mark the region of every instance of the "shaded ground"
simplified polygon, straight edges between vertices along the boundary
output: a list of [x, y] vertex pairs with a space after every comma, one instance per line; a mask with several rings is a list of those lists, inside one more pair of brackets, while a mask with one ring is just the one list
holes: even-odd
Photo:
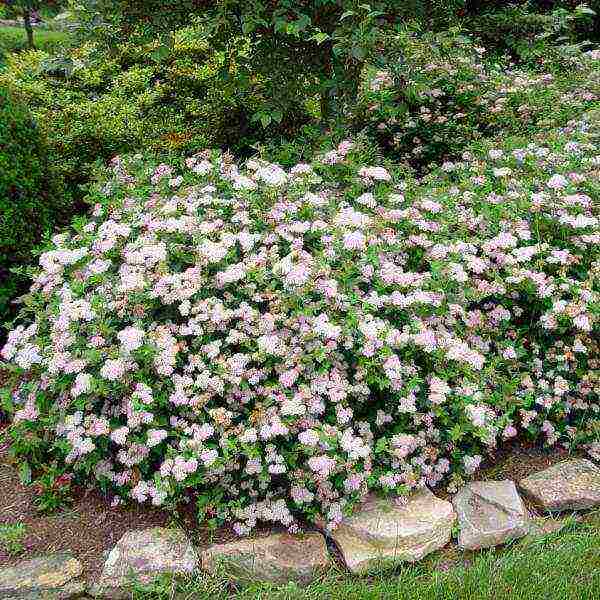
[[0, 564], [9, 564], [30, 556], [57, 551], [70, 551], [79, 558], [88, 574], [97, 573], [101, 568], [105, 551], [110, 549], [126, 531], [132, 528], [168, 524], [169, 514], [145, 507], [111, 508], [108, 500], [96, 493], [80, 493], [70, 509], [47, 516], [38, 515], [32, 501], [35, 496], [32, 490], [22, 485], [14, 467], [7, 463], [8, 458], [4, 448], [0, 452], [0, 524], [24, 523], [26, 530], [26, 535], [23, 541], [25, 551], [16, 558], [11, 559], [0, 545]]

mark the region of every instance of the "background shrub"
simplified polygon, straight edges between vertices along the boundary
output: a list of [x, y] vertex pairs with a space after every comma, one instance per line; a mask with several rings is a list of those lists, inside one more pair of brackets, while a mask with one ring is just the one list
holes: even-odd
[[[550, 85], [514, 67], [506, 74], [507, 59], [489, 59], [473, 36], [468, 37], [459, 27], [438, 32], [421, 30], [417, 24], [407, 25], [404, 14], [379, 10], [365, 15], [363, 8], [346, 17], [330, 15], [333, 38], [310, 39], [308, 31], [261, 32], [265, 42], [278, 47], [278, 52], [314, 53], [315, 60], [327, 62], [327, 53], [342, 53], [338, 74], [328, 73], [328, 89], [322, 88], [323, 66], [296, 64], [292, 56], [268, 55], [277, 65], [262, 62], [268, 47], [256, 47], [251, 30], [224, 32], [210, 28], [211, 13], [174, 12], [168, 20], [146, 21], [140, 13], [151, 8], [133, 3], [111, 14], [109, 2], [102, 12], [80, 13], [79, 43], [62, 53], [24, 52], [10, 56], [0, 83], [15, 88], [28, 104], [48, 140], [51, 159], [73, 194], [81, 198], [80, 186], [87, 183], [96, 161], [106, 162], [116, 154], [145, 150], [179, 156], [206, 147], [225, 147], [239, 156], [250, 156], [259, 148], [269, 148], [280, 158], [280, 149], [301, 143], [307, 156], [328, 136], [339, 141], [350, 132], [364, 131], [389, 157], [421, 167], [453, 155], [476, 138], [539, 125], [526, 108], [536, 93], [540, 98], [533, 102], [542, 118], [557, 103], [558, 97], [569, 86], [575, 92], [580, 72], [565, 61], [566, 50], [546, 50], [556, 44], [556, 38], [543, 41], [544, 64], [535, 63], [538, 72], [556, 76], [558, 83]], [[451, 9], [436, 13], [436, 28], [449, 26]], [[516, 92], [509, 92], [511, 79], [530, 81]], [[377, 73], [387, 73], [389, 81], [372, 90]]]
[[25, 280], [8, 273], [11, 268], [29, 263], [32, 259], [32, 251], [60, 215], [65, 203], [64, 193], [51, 174], [47, 156], [47, 149], [38, 127], [27, 108], [5, 88], [0, 87], [0, 322], [4, 322], [11, 314], [10, 302], [17, 292], [22, 292]]
[[[79, 186], [88, 182], [95, 161], [107, 161], [117, 154], [141, 149], [176, 155], [211, 146], [227, 147], [234, 151], [247, 154], [253, 144], [270, 138], [261, 124], [250, 118], [260, 99], [260, 82], [251, 93], [234, 75], [224, 84], [219, 73], [224, 66], [225, 58], [211, 49], [198, 30], [190, 28], [178, 31], [169, 55], [162, 55], [156, 42], [145, 45], [125, 44], [110, 55], [93, 43], [88, 43], [64, 55], [53, 56], [37, 50], [10, 56], [6, 70], [0, 74], [0, 82], [15, 87], [26, 100], [47, 138], [53, 162], [76, 195]], [[294, 127], [307, 122], [308, 114], [300, 98], [294, 118]], [[285, 136], [285, 125], [281, 124], [278, 135]]]
[[485, 2], [471, 6], [464, 25], [473, 34], [477, 36], [483, 45], [493, 53], [510, 54], [513, 59], [532, 62], [547, 58], [556, 51], [557, 45], [597, 42], [600, 38], [600, 20], [598, 13], [600, 2], [594, 0], [590, 3], [584, 4], [577, 2], [535, 2], [507, 3]]
[[474, 141], [488, 137], [538, 131], [560, 126], [588, 109], [600, 96], [600, 78], [598, 64], [577, 50], [556, 49], [535, 69], [519, 67], [506, 61], [492, 61], [486, 58], [487, 50], [456, 29], [437, 34], [406, 30], [387, 38], [386, 51], [377, 62], [365, 69], [359, 100], [355, 108], [354, 129], [363, 128], [387, 156], [423, 168], [460, 155], [463, 149]]

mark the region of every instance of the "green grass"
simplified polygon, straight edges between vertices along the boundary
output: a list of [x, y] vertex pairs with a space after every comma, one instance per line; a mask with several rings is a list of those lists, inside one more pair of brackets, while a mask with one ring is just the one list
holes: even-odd
[[[8, 53], [27, 49], [27, 41], [26, 34], [23, 28], [17, 27], [0, 27], [0, 63], [3, 63], [3, 56]], [[37, 50], [51, 51], [61, 46], [67, 40], [68, 36], [67, 32], [43, 29], [35, 29], [34, 34], [34, 39]]]
[[[226, 578], [214, 578], [199, 576], [186, 580], [165, 579], [150, 588], [141, 588], [133, 592], [133, 600], [164, 600], [173, 598], [179, 600], [295, 600], [553, 600], [600, 600], [600, 513], [589, 516], [583, 524], [570, 520], [562, 531], [537, 539], [526, 539], [498, 551], [486, 551], [463, 555], [454, 550], [446, 551], [421, 563], [369, 578], [354, 577], [334, 568], [309, 586], [289, 585], [285, 587], [254, 585], [241, 590], [234, 590], [227, 585]], [[450, 555], [455, 565], [444, 571], [435, 568], [440, 562], [448, 564]]]
[[20, 523], [0, 525], [0, 548], [1, 546], [10, 557], [15, 556], [24, 551], [23, 540], [26, 534], [26, 528], [24, 524]]

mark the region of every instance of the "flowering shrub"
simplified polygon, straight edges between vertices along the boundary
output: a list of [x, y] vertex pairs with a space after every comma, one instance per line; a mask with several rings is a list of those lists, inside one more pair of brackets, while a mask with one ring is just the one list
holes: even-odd
[[383, 65], [372, 66], [365, 70], [356, 118], [389, 156], [421, 166], [428, 165], [433, 161], [442, 161], [460, 153], [467, 145], [486, 136], [537, 131], [541, 128], [561, 126], [600, 98], [600, 69], [597, 52], [567, 54], [566, 50], [556, 56], [538, 72], [499, 64], [485, 58], [486, 50], [473, 44], [469, 39], [454, 32], [418, 35], [406, 32], [388, 40], [386, 49], [388, 53]]
[[113, 159], [108, 177], [92, 193], [93, 216], [54, 238], [52, 248], [43, 255], [27, 303], [30, 319], [10, 333], [2, 354], [21, 382], [9, 392], [14, 412], [13, 449], [26, 461], [62, 465], [68, 475], [112, 490], [120, 498], [162, 504], [195, 496], [203, 515], [233, 521], [239, 534], [247, 533], [260, 519], [295, 528], [297, 516], [326, 519], [332, 527], [369, 490], [401, 492], [474, 473], [484, 456], [514, 437], [542, 438], [549, 444], [577, 443], [599, 429], [600, 203], [598, 132], [583, 120], [537, 140], [508, 140], [473, 151], [421, 183], [402, 179], [388, 166], [355, 163], [359, 149], [348, 141], [313, 162], [288, 169], [255, 160], [240, 168], [229, 156], [202, 152], [177, 165], [155, 164], [139, 156]]

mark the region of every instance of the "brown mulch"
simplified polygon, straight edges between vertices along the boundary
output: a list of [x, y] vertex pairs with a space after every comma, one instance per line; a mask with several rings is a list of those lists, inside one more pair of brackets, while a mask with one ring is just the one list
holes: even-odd
[[563, 460], [583, 456], [582, 452], [566, 450], [562, 448], [544, 448], [537, 445], [526, 445], [518, 443], [513, 443], [496, 452], [495, 456], [486, 460], [482, 465], [482, 469], [477, 473], [478, 479], [509, 479], [517, 481], [533, 473], [547, 468]]
[[145, 527], [177, 525], [185, 529], [192, 540], [200, 547], [235, 538], [235, 534], [228, 527], [213, 531], [199, 526], [194, 516], [194, 509], [192, 505], [182, 508], [176, 513], [151, 507], [134, 504], [124, 507], [111, 507], [109, 498], [96, 491], [75, 490], [72, 504], [63, 510], [49, 515], [38, 514], [34, 505], [35, 493], [31, 488], [22, 484], [15, 468], [10, 462], [6, 446], [0, 443], [0, 525], [21, 523], [25, 524], [24, 552], [16, 557], [9, 557], [0, 544], [0, 565], [10, 565], [30, 557], [53, 552], [69, 552], [81, 561], [86, 576], [93, 577], [100, 573], [107, 554], [126, 531]]
[[[194, 515], [194, 507], [192, 503], [175, 513], [146, 506], [135, 505], [112, 508], [108, 498], [96, 491], [77, 490], [73, 502], [67, 509], [50, 515], [40, 515], [36, 510], [34, 504], [35, 495], [32, 489], [21, 483], [15, 468], [10, 462], [6, 444], [0, 443], [0, 524], [22, 523], [26, 526], [25, 549], [21, 556], [10, 558], [0, 545], [0, 565], [10, 565], [29, 557], [56, 551], [69, 551], [82, 562], [86, 577], [96, 577], [101, 571], [106, 555], [125, 532], [134, 529], [152, 526], [167, 526], [175, 524], [183, 528], [199, 548], [233, 539], [235, 535], [230, 528], [222, 528], [214, 531], [199, 525]], [[511, 479], [516, 481], [529, 474], [543, 469], [569, 457], [568, 452], [516, 445], [511, 448], [501, 451], [476, 474], [477, 479]], [[435, 492], [443, 498], [449, 496], [440, 489]], [[267, 532], [266, 528], [257, 534]]]

